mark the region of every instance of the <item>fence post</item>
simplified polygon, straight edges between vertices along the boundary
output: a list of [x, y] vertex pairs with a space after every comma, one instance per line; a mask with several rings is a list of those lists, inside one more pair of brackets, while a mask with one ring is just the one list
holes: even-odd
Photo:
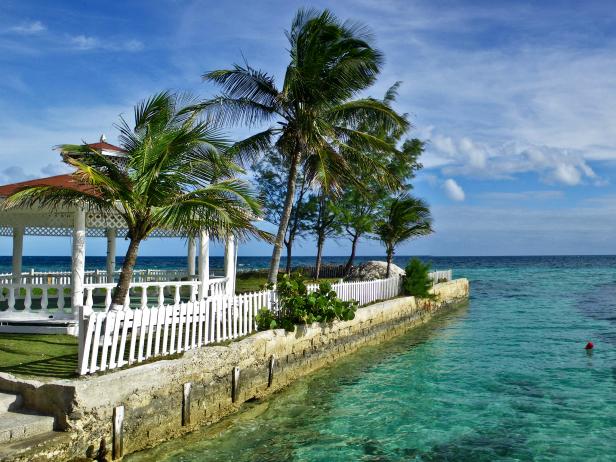
[[124, 407], [125, 406], [121, 405], [114, 408], [113, 415], [113, 429], [112, 452], [112, 459], [115, 460], [123, 458], [123, 431], [124, 411]]
[[92, 312], [92, 308], [89, 306], [82, 306], [84, 305], [78, 307], [78, 330], [77, 334], [78, 338], [78, 356], [77, 373], [81, 375], [82, 369], [82, 364], [84, 360], [86, 338], [87, 324], [87, 320]]

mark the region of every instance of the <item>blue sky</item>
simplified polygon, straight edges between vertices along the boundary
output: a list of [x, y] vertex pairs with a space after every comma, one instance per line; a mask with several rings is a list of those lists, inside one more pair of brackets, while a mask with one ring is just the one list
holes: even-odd
[[[616, 170], [616, 14], [612, 2], [378, 1], [295, 2], [291, 1], [214, 2], [210, 1], [2, 1], [0, 14], [0, 184], [59, 173], [61, 168], [54, 144], [96, 140], [104, 132], [112, 143], [116, 136], [113, 126], [121, 113], [130, 117], [133, 104], [161, 89], [189, 90], [205, 98], [216, 91], [199, 80], [204, 71], [228, 66], [245, 58], [250, 64], [280, 77], [287, 61], [284, 32], [299, 6], [330, 7], [340, 17], [362, 21], [370, 26], [387, 59], [380, 80], [368, 93], [379, 97], [394, 81], [403, 80], [397, 109], [409, 113], [414, 126], [411, 135], [430, 141], [423, 161], [425, 168], [416, 178], [415, 192], [432, 204], [436, 234], [404, 245], [398, 254], [471, 255], [616, 253], [616, 194], [613, 177]], [[70, 244], [66, 238], [27, 239], [25, 254], [69, 254]], [[143, 254], [177, 255], [185, 253], [185, 243], [153, 240], [144, 245]], [[241, 246], [240, 255], [268, 255], [269, 247], [255, 242]], [[327, 255], [346, 255], [349, 245], [343, 240], [327, 242]], [[365, 240], [360, 246], [361, 255], [382, 254], [379, 243]], [[104, 241], [91, 239], [88, 253], [104, 255]], [[302, 242], [296, 254], [314, 254], [312, 241]], [[1, 238], [0, 254], [10, 254], [10, 239]], [[229, 136], [239, 137], [249, 132], [235, 129]]]

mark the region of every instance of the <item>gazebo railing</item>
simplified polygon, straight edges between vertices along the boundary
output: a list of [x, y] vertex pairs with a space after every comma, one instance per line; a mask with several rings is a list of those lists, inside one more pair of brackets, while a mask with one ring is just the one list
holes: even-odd
[[[76, 313], [71, 306], [71, 292], [70, 278], [67, 284], [57, 284], [37, 283], [35, 278], [32, 283], [21, 282], [17, 283], [0, 281], [0, 322], [4, 319], [44, 319], [67, 318], [75, 317]], [[177, 304], [181, 302], [196, 301], [201, 282], [192, 278], [191, 280], [131, 282], [129, 294], [124, 304], [124, 308], [151, 308], [165, 304]], [[84, 283], [84, 305], [88, 306], [97, 311], [107, 311], [111, 308], [112, 293], [117, 283], [99, 282], [101, 283], [88, 282]], [[227, 278], [210, 278], [207, 284], [206, 296], [220, 295], [225, 293]]]
[[[173, 281], [132, 282], [129, 289], [129, 293], [124, 302], [123, 309], [137, 309], [152, 308], [168, 304], [176, 305], [180, 303], [189, 301], [193, 302], [197, 300], [198, 293], [201, 282], [197, 280]], [[109, 311], [112, 303], [112, 293], [116, 283], [85, 283], [84, 288], [84, 306], [97, 307], [102, 305], [102, 311]], [[227, 278], [213, 278], [208, 281], [206, 296], [220, 295], [224, 293]], [[97, 298], [100, 302], [96, 303]]]
[[[14, 283], [35, 285], [33, 284], [45, 284], [54, 285], [71, 283], [71, 271], [54, 271], [38, 272], [33, 270], [26, 273], [22, 273], [20, 277], [13, 276], [12, 273], [6, 273], [0, 274], [0, 284], [9, 284]], [[134, 270], [132, 280], [134, 282], [151, 282], [177, 280], [185, 278], [196, 279], [195, 275], [189, 276], [186, 270], [154, 269], [147, 269], [143, 270]], [[113, 282], [108, 280], [107, 271], [97, 269], [84, 272], [84, 279], [85, 283], [102, 283]], [[114, 281], [118, 280], [121, 271], [117, 269], [114, 273]]]
[[39, 284], [35, 285], [31, 284], [24, 284], [13, 283], [9, 284], [2, 284], [0, 288], [2, 295], [2, 299], [0, 305], [5, 305], [6, 309], [0, 312], [0, 319], [5, 318], [45, 318], [49, 319], [58, 318], [74, 317], [75, 313], [71, 306], [70, 284]]

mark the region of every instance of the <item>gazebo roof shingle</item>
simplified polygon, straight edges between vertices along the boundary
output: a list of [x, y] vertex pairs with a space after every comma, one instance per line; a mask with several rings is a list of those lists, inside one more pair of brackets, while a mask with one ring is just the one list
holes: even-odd
[[85, 184], [79, 182], [73, 174], [64, 174], [55, 176], [30, 180], [4, 185], [0, 186], [0, 197], [4, 198], [7, 197], [18, 190], [28, 186], [59, 186], [78, 191], [87, 192], [92, 192], [93, 190], [92, 186]]

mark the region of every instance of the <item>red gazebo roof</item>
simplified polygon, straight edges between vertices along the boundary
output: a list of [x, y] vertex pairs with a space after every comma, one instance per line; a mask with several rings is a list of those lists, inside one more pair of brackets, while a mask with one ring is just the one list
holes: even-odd
[[74, 175], [70, 174], [64, 174], [55, 176], [30, 180], [0, 186], [0, 197], [7, 197], [18, 190], [28, 186], [59, 186], [78, 191], [93, 193], [92, 186], [78, 182]]
[[99, 141], [101, 142], [87, 144], [89, 147], [93, 149], [100, 150], [112, 151], [125, 153], [126, 151], [123, 149], [119, 147], [112, 144], [108, 143], [105, 141]]

